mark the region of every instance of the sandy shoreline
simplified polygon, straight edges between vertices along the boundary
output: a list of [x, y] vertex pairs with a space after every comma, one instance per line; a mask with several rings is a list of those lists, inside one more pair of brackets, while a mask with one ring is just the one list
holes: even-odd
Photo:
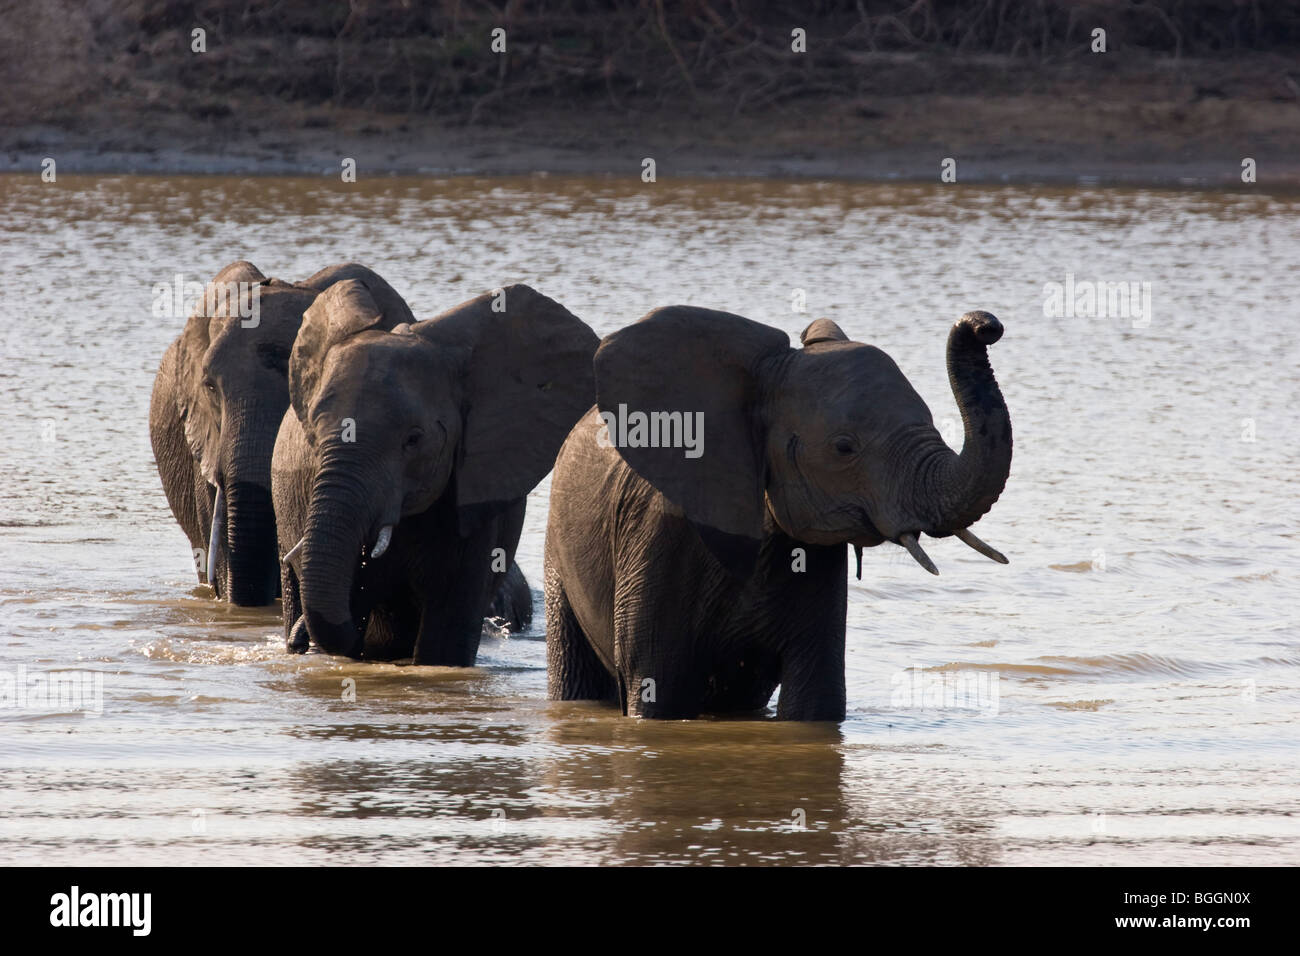
[[[120, 151], [78, 146], [34, 151], [26, 155], [11, 150], [0, 158], [0, 173], [38, 173], [43, 156], [56, 156], [60, 174], [136, 175], [339, 176], [331, 155], [297, 155], [283, 158], [247, 153], [196, 155], [180, 150]], [[979, 185], [1118, 186], [1169, 188], [1250, 188], [1218, 162], [1207, 160], [1170, 160], [1142, 163], [1098, 159], [1063, 164], [1046, 160], [973, 157], [961, 161], [959, 183]], [[733, 155], [705, 150], [674, 154], [672, 164], [658, 164], [658, 181], [676, 178], [765, 178], [918, 183], [939, 181], [938, 175], [922, 172], [932, 158], [923, 154], [880, 154], [868, 158], [836, 155], [818, 157]], [[404, 152], [402, 158], [358, 165], [358, 176], [492, 176], [545, 175], [640, 176], [637, 159], [617, 156], [594, 157], [585, 152], [537, 151], [525, 157], [504, 151], [484, 158], [480, 148], [452, 147]], [[1266, 191], [1300, 191], [1300, 163], [1273, 169], [1269, 180], [1253, 187]]]
[[[989, 4], [827, 4], [798, 49], [789, 27], [803, 16], [798, 5], [686, 5], [614, 4], [599, 15], [579, 15], [562, 5], [541, 15], [507, 5], [511, 40], [502, 57], [489, 46], [488, 29], [500, 16], [488, 8], [378, 0], [321, 11], [304, 4], [213, 4], [201, 50], [193, 48], [191, 15], [174, 4], [89, 5], [63, 0], [16, 0], [0, 34], [0, 171], [38, 172], [48, 156], [62, 173], [116, 174], [339, 175], [343, 158], [356, 159], [357, 175], [560, 174], [641, 177], [643, 159], [655, 159], [657, 180], [704, 176], [940, 182], [943, 160], [956, 160], [956, 183], [1300, 189], [1300, 72], [1296, 54], [1300, 23], [1283, 9], [1228, 10], [1214, 0], [1163, 5], [1114, 3], [1082, 11], [1064, 0], [1006, 9]], [[1090, 16], [1109, 27], [1109, 40], [1098, 48]], [[1257, 166], [1254, 184], [1241, 179], [1246, 158]]]
[[[920, 95], [827, 100], [738, 118], [715, 106], [699, 106], [674, 114], [621, 112], [584, 105], [556, 106], [488, 125], [447, 122], [432, 117], [246, 101], [228, 116], [199, 118], [182, 112], [132, 111], [128, 106], [101, 116], [6, 127], [0, 134], [0, 171], [37, 173], [45, 156], [55, 158], [60, 173], [118, 174], [339, 175], [343, 157], [356, 159], [357, 175], [552, 174], [641, 176], [643, 159], [655, 159], [657, 181], [686, 176], [774, 177], [939, 183], [943, 159], [955, 158], [957, 183], [996, 184], [1114, 185], [1291, 190], [1300, 188], [1300, 100], [1202, 97], [1183, 91], [1139, 102], [1145, 91], [1124, 86], [1103, 97], [1072, 98], [1054, 94], [989, 97]], [[1255, 159], [1257, 182], [1242, 182], [1242, 161]]]

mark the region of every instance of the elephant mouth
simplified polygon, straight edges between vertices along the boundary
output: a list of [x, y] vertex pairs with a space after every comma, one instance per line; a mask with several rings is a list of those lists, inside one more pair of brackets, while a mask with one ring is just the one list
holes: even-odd
[[889, 539], [882, 533], [871, 518], [866, 508], [859, 508], [857, 517], [858, 533], [853, 537], [849, 539], [849, 543], [854, 547], [859, 549], [863, 548], [874, 547]]

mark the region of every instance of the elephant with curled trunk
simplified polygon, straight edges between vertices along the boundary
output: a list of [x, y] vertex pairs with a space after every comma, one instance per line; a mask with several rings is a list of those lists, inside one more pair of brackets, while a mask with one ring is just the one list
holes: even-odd
[[517, 572], [507, 577], [521, 530], [525, 495], [549, 472], [563, 438], [595, 397], [592, 358], [599, 339], [586, 325], [557, 303], [526, 286], [516, 284], [476, 298], [431, 319], [413, 324], [389, 312], [363, 281], [347, 281], [332, 286], [308, 309], [290, 359], [291, 410], [284, 416], [274, 452], [272, 481], [283, 561], [284, 620], [289, 651], [306, 651], [311, 643], [327, 653], [381, 659], [412, 657], [417, 664], [473, 666], [492, 592], [499, 586], [516, 601], [531, 599]]
[[150, 409], [150, 431], [157, 467], [172, 512], [190, 541], [200, 582], [210, 583], [219, 597], [238, 605], [268, 605], [274, 603], [280, 583], [275, 525], [270, 487], [270, 465], [276, 434], [289, 401], [288, 370], [291, 351], [304, 313], [322, 290], [346, 278], [366, 278], [395, 313], [414, 321], [400, 296], [370, 270], [355, 263], [330, 266], [298, 285], [271, 279], [247, 261], [238, 261], [223, 268], [208, 285], [181, 333], [164, 354], [154, 383]]
[[553, 699], [615, 699], [633, 716], [667, 718], [764, 708], [779, 685], [778, 718], [840, 721], [846, 712], [844, 667], [848, 545], [860, 550], [889, 541], [902, 545], [929, 571], [937, 573], [916, 539], [954, 535], [1000, 563], [1005, 559], [967, 530], [996, 502], [1008, 478], [1013, 444], [1009, 415], [988, 360], [987, 347], [1001, 338], [1002, 324], [987, 312], [969, 312], [956, 322], [948, 338], [947, 371], [966, 428], [963, 450], [955, 454], [936, 431], [928, 408], [889, 356], [870, 345], [850, 341], [835, 324], [823, 318], [804, 330], [801, 349], [792, 349], [785, 333], [733, 314], [669, 306], [604, 339], [594, 360], [598, 403], [571, 432], [555, 463], [545, 555], [549, 696]]

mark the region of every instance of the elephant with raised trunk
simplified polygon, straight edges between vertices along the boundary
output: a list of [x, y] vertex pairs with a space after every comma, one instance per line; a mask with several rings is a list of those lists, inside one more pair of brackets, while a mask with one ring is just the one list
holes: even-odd
[[586, 325], [557, 303], [526, 286], [516, 284], [476, 298], [431, 319], [413, 324], [386, 309], [364, 282], [348, 281], [332, 286], [308, 309], [290, 359], [291, 410], [283, 418], [274, 453], [272, 480], [282, 556], [286, 639], [290, 651], [306, 651], [311, 643], [329, 654], [386, 659], [411, 657], [418, 664], [473, 666], [494, 588], [509, 605], [530, 599], [518, 571], [511, 571], [528, 492], [550, 471], [561, 442], [595, 395], [592, 358], [599, 339]]
[[353, 262], [329, 267], [300, 284], [268, 278], [250, 262], [238, 261], [222, 269], [207, 287], [181, 333], [164, 354], [153, 387], [150, 410], [150, 433], [157, 466], [172, 513], [190, 540], [200, 581], [209, 583], [219, 597], [238, 605], [272, 605], [280, 587], [274, 516], [270, 490], [270, 465], [276, 434], [289, 401], [287, 376], [291, 350], [304, 313], [320, 292], [341, 279], [365, 277], [398, 314], [402, 309], [414, 321], [400, 296], [370, 270]]
[[[1002, 324], [988, 312], [968, 312], [952, 327], [947, 348], [949, 379], [965, 425], [964, 449], [957, 455], [941, 439], [926, 405], [886, 353], [852, 340], [825, 318], [808, 326], [794, 350], [785, 333], [736, 315], [690, 307], [668, 307], [606, 338], [594, 358], [598, 405], [572, 430], [556, 462], [545, 551], [549, 696], [553, 699], [612, 699], [632, 716], [667, 718], [762, 709], [779, 685], [778, 718], [841, 721], [846, 711], [844, 666], [848, 548], [854, 545], [861, 570], [861, 549], [890, 541], [904, 546], [927, 571], [938, 574], [916, 539], [954, 535], [997, 562], [1007, 560], [967, 530], [996, 502], [1008, 478], [1012, 452], [1011, 422], [986, 351], [1002, 334]], [[684, 444], [684, 424], [699, 415], [704, 431]]]

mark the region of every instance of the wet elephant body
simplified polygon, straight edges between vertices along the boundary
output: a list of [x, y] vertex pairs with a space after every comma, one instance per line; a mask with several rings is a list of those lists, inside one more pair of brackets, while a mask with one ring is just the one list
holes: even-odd
[[[613, 699], [631, 716], [667, 718], [763, 708], [779, 685], [778, 717], [802, 720], [841, 720], [846, 712], [844, 665], [848, 551], [894, 541], [935, 574], [917, 539], [955, 535], [994, 560], [1006, 561], [967, 529], [996, 502], [1008, 478], [1011, 456], [1011, 422], [987, 357], [987, 347], [1001, 338], [1002, 325], [988, 312], [967, 313], [952, 327], [948, 344], [948, 375], [966, 427], [960, 455], [944, 444], [924, 403], [887, 354], [849, 339], [834, 323], [820, 319], [803, 332], [801, 349], [791, 349], [784, 333], [732, 314], [672, 306], [606, 338], [595, 357], [598, 403], [571, 432], [557, 458], [546, 544], [548, 691], [553, 699]], [[700, 414], [705, 427], [698, 454], [657, 441], [624, 441], [627, 410]]]
[[[270, 463], [278, 426], [288, 403], [287, 373], [290, 354], [303, 315], [319, 293], [319, 287], [267, 278], [252, 264], [241, 260], [221, 270], [204, 291], [180, 336], [167, 348], [155, 379], [150, 408], [150, 431], [156, 464], [171, 510], [190, 542], [199, 581], [210, 584], [219, 598], [240, 605], [269, 605], [278, 595], [279, 579], [274, 515], [270, 489]], [[329, 272], [367, 270], [352, 263], [313, 276], [326, 288]]]
[[322, 295], [306, 314], [290, 363], [291, 409], [285, 414], [275, 448], [272, 479], [283, 567], [286, 639], [289, 650], [303, 651], [313, 644], [325, 652], [354, 657], [411, 657], [417, 664], [473, 665], [485, 615], [502, 613], [516, 625], [531, 612], [531, 598], [512, 559], [522, 526], [525, 496], [550, 470], [563, 437], [595, 395], [591, 360], [598, 340], [588, 327], [557, 303], [520, 284], [469, 301], [433, 319], [413, 324], [389, 313], [362, 282], [340, 282]]
[[[376, 272], [354, 261], [328, 266], [299, 284], [269, 278], [248, 261], [238, 261], [222, 269], [209, 283], [179, 337], [166, 350], [155, 379], [150, 410], [150, 432], [158, 470], [171, 510], [190, 542], [199, 581], [210, 584], [219, 598], [243, 606], [272, 605], [281, 591], [282, 575], [272, 492], [271, 465], [276, 439], [289, 405], [289, 360], [304, 315], [319, 295], [340, 281], [359, 281], [393, 324], [416, 322], [404, 299]], [[525, 627], [531, 617], [531, 595], [520, 571], [514, 564], [493, 579], [502, 585], [493, 595], [490, 611], [509, 627]], [[512, 556], [524, 510], [521, 499], [510, 514], [495, 523]]]

